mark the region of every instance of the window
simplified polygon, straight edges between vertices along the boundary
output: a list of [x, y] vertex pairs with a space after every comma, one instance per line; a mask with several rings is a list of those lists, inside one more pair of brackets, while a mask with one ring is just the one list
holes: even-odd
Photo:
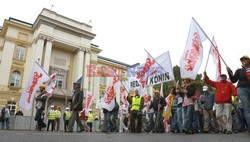
[[14, 71], [12, 74], [10, 86], [13, 87], [18, 88], [20, 86], [20, 82], [21, 76], [19, 71]]
[[16, 108], [16, 102], [12, 101], [8, 101], [7, 103], [9, 107], [10, 111], [10, 114], [13, 115], [15, 114], [17, 106]]
[[56, 75], [56, 88], [63, 88], [63, 76], [61, 75]]
[[101, 85], [105, 86], [106, 84], [106, 76], [105, 78], [106, 74], [105, 76], [106, 71], [106, 67], [102, 67], [101, 75], [100, 80], [100, 85]]
[[100, 77], [100, 85], [104, 85], [102, 86], [106, 85], [106, 77]]
[[22, 60], [23, 62], [25, 55], [25, 47], [18, 45], [16, 48], [15, 57], [14, 58], [18, 60]]

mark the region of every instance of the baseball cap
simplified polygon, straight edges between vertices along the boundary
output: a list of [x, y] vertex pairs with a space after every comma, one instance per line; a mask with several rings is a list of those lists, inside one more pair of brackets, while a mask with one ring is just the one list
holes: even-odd
[[241, 57], [240, 60], [241, 62], [243, 59], [247, 59], [250, 60], [250, 58], [246, 55], [245, 55]]

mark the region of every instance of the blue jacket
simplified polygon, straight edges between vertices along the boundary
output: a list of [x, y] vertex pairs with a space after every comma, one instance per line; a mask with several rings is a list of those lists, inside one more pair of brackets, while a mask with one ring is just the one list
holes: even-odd
[[214, 94], [210, 92], [206, 93], [208, 94], [204, 93], [203, 96], [202, 94], [201, 101], [203, 105], [205, 110], [211, 110], [213, 108], [215, 97], [214, 99]]

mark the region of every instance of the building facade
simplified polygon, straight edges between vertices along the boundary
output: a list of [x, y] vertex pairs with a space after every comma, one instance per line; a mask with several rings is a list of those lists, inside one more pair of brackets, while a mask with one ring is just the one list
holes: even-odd
[[[22, 91], [25, 86], [34, 62], [38, 62], [48, 74], [51, 74], [57, 72], [56, 80], [57, 82], [55, 91], [49, 101], [48, 106], [52, 105], [58, 105], [64, 109], [67, 105], [66, 97], [72, 95], [72, 84], [78, 80], [83, 76], [82, 87], [84, 90], [88, 90], [94, 95], [95, 99], [98, 99], [101, 93], [105, 91], [109, 79], [100, 71], [97, 70], [101, 68], [104, 70], [109, 67], [114, 67], [122, 70], [121, 74], [125, 76], [127, 68], [130, 65], [104, 57], [97, 55], [102, 51], [98, 46], [91, 43], [91, 42], [96, 36], [92, 31], [92, 26], [74, 20], [61, 15], [53, 11], [47, 9], [43, 9], [36, 19], [34, 23], [32, 24], [17, 19], [11, 18], [5, 20], [3, 25], [0, 29], [0, 109], [6, 104], [10, 105], [12, 113], [15, 113], [19, 107], [19, 101]], [[97, 67], [96, 68], [95, 72], [101, 76], [88, 77], [88, 72], [91, 70], [87, 70], [89, 66]], [[30, 112], [25, 112], [25, 115], [30, 115]]]

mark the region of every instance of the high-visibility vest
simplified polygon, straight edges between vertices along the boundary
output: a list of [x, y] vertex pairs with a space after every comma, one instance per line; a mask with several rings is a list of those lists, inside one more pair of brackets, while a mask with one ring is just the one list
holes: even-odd
[[92, 113], [88, 113], [88, 117], [87, 122], [93, 122], [94, 118], [94, 117]]
[[65, 120], [69, 120], [71, 115], [70, 116], [70, 112], [69, 111], [65, 111]]
[[55, 120], [55, 111], [53, 110], [49, 110], [48, 119], [51, 120]]
[[61, 112], [59, 110], [55, 110], [55, 118], [60, 118], [61, 116]]
[[131, 111], [135, 110], [133, 111], [139, 111], [140, 109], [141, 102], [142, 96], [138, 97], [133, 97], [132, 100], [132, 104]]

